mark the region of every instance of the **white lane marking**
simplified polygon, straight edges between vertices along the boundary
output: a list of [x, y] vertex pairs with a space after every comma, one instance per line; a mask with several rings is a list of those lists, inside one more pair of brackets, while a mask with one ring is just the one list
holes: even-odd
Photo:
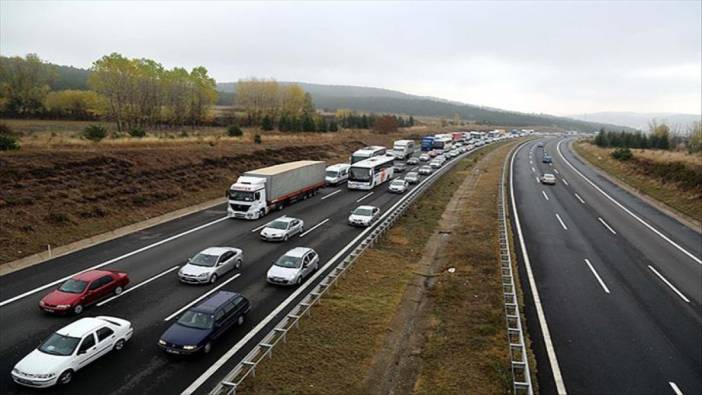
[[95, 306], [99, 307], [105, 305], [111, 301], [123, 296], [159, 278], [179, 268], [179, 266], [177, 265], [157, 275], [128, 288], [118, 295], [115, 295], [107, 299], [100, 302]]
[[363, 196], [357, 200], [356, 199], [356, 203], [357, 203], [365, 199], [375, 193], [373, 192], [371, 192]]
[[531, 167], [532, 172], [536, 173], [535, 172], [535, 168], [533, 167]]
[[533, 301], [535, 306], [540, 327], [542, 331], [542, 335], [555, 384], [558, 393], [563, 395], [567, 393], [553, 344], [540, 297], [534, 277], [520, 223], [520, 219], [518, 214], [514, 192], [514, 158], [518, 149], [512, 155], [510, 166], [510, 191], [512, 208], [523, 260], [525, 265], [526, 270]]
[[321, 196], [321, 200], [327, 199], [328, 198], [336, 194], [341, 192], [343, 190], [339, 189], [337, 190], [322, 197]]
[[559, 174], [559, 171], [555, 168], [553, 168], [553, 170], [555, 174]]
[[654, 268], [650, 265], [648, 265], [648, 268], [652, 271], [664, 282], [682, 299], [687, 303], [691, 301], [683, 294], [673, 285]]
[[671, 382], [669, 382], [669, 384], [675, 393], [677, 395], [683, 395], [683, 393], [676, 384], [677, 383]]
[[555, 214], [557, 218], [564, 230], [568, 230], [567, 226], [566, 226], [558, 213]]
[[327, 218], [319, 223], [313, 227], [309, 229], [303, 233], [299, 236], [300, 238], [303, 237], [317, 228], [321, 226], [330, 220], [331, 219]]
[[542, 191], [542, 193], [545, 199], [548, 200], [549, 200], [549, 198], [545, 192], [546, 191]]
[[[188, 387], [180, 393], [183, 394], [191, 394], [201, 386], [227, 362], [235, 354], [274, 319], [278, 314], [290, 304], [312, 283], [327, 270], [354, 245], [376, 227], [372, 226], [364, 230], [335, 255], [322, 267], [300, 286], [263, 319], [230, 349], [215, 362]], [[413, 193], [416, 189], [405, 195], [401, 198], [382, 215], [378, 222], [380, 222], [391, 213]], [[442, 168], [424, 178], [418, 186], [421, 186], [429, 180], [446, 172], [446, 168]], [[476, 148], [462, 155], [462, 157], [482, 149], [483, 148]], [[560, 378], [560, 371], [556, 368], [551, 371], [557, 371]]]
[[610, 294], [610, 291], [597, 272], [594, 268], [591, 263], [588, 259], [584, 259], [584, 260], [604, 290], [607, 294]]
[[535, 177], [537, 183], [540, 183], [539, 177]]
[[241, 275], [242, 274], [238, 273], [231, 278], [223, 282], [216, 287], [207, 292], [186, 305], [181, 308], [164, 319], [164, 321], [168, 321], [181, 313], [200, 301], [221, 288]]
[[528, 162], [531, 164], [533, 164], [533, 161], [531, 160]]
[[18, 300], [63, 282], [78, 274], [103, 267], [123, 259], [153, 248], [186, 235], [192, 233], [228, 219], [227, 216], [219, 219], [215, 220], [157, 242], [138, 249], [128, 253], [93, 266], [78, 272], [72, 274], [55, 281], [36, 288], [16, 296], [0, 302], [0, 307], [4, 306]]
[[598, 219], [612, 234], [616, 235], [616, 231], [612, 228], [600, 217], [598, 217]]
[[566, 179], [564, 178], [562, 178], [562, 180], [565, 185], [569, 185]]
[[558, 142], [557, 149], [562, 159], [579, 175], [599, 192], [624, 211], [666, 241], [695, 261], [699, 264], [702, 264], [702, 260], [691, 253], [679, 245], [635, 214], [623, 205], [606, 193], [572, 165], [563, 155], [560, 150], [560, 145], [562, 141]]
[[575, 197], [583, 204], [585, 204], [585, 201], [576, 193], [574, 193]]
[[264, 228], [270, 224], [271, 223], [278, 219], [285, 217], [285, 215], [283, 215], [264, 224], [258, 227], [251, 230], [252, 233], [254, 233]]

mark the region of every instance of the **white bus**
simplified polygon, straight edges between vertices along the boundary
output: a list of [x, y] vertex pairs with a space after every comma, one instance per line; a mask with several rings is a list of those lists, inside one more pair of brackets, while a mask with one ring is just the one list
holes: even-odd
[[393, 165], [394, 157], [388, 156], [378, 156], [357, 162], [351, 165], [349, 172], [347, 185], [349, 189], [369, 190], [389, 180], [393, 177], [394, 171]]
[[385, 147], [379, 146], [369, 146], [360, 149], [354, 152], [351, 157], [351, 164], [374, 157], [386, 155], [387, 151]]
[[394, 142], [392, 153], [396, 158], [401, 159], [405, 159], [411, 156], [415, 151], [415, 145], [413, 140], [398, 140]]

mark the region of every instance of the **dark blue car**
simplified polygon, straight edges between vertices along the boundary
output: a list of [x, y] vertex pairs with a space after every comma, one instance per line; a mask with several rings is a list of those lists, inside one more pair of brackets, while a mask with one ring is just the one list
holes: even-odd
[[542, 161], [544, 163], [552, 163], [552, 159], [550, 155], [546, 154], [544, 154]]
[[235, 324], [242, 325], [250, 308], [250, 303], [245, 297], [235, 292], [219, 291], [211, 297], [184, 312], [175, 323], [163, 333], [158, 342], [160, 348], [170, 354], [187, 355], [200, 352], [207, 353], [211, 350], [212, 343]]

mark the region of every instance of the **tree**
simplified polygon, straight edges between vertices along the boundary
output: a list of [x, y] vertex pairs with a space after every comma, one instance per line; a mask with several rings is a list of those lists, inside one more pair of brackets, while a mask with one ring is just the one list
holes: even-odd
[[689, 141], [687, 145], [688, 151], [691, 153], [697, 153], [702, 152], [702, 122], [694, 122], [694, 123], [691, 129]]
[[415, 126], [415, 121], [413, 117], [413, 116], [410, 115], [409, 120], [409, 126], [411, 127]]
[[649, 132], [651, 136], [651, 148], [657, 148], [667, 150], [670, 148], [670, 128], [664, 123], [658, 123], [656, 119], [652, 119], [649, 123]]
[[396, 132], [398, 127], [398, 122], [396, 117], [388, 115], [384, 115], [376, 119], [374, 126], [375, 130], [381, 133], [385, 133]]
[[302, 118], [302, 127], [303, 131], [308, 132], [315, 132], [316, 130], [314, 119], [308, 114], [304, 114]]
[[313, 102], [312, 97], [307, 91], [304, 95], [303, 113], [309, 114], [313, 114], [315, 111], [315, 107]]
[[273, 121], [271, 117], [270, 116], [266, 114], [262, 119], [261, 128], [266, 131], [270, 131], [274, 129]]
[[65, 90], [61, 91], [50, 92], [46, 97], [44, 105], [47, 110], [54, 115], [73, 119], [84, 120], [95, 119], [105, 114], [106, 104], [105, 99], [94, 91], [80, 90]]
[[55, 72], [35, 54], [29, 54], [24, 57], [0, 57], [0, 95], [3, 105], [3, 111], [9, 114], [19, 116], [32, 116], [40, 113], [44, 110], [43, 103], [50, 90], [49, 86], [55, 77]]
[[329, 132], [337, 132], [338, 130], [338, 126], [336, 121], [331, 121], [328, 128]]
[[316, 129], [319, 133], [320, 132], [324, 133], [328, 131], [328, 128], [326, 120], [324, 117], [319, 117], [315, 123], [316, 123]]

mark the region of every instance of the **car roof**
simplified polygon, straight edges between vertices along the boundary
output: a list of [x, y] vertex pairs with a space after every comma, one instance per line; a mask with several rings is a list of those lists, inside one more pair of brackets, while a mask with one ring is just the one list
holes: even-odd
[[277, 221], [288, 222], [292, 222], [293, 220], [297, 220], [297, 218], [285, 216], [272, 220], [271, 223]]
[[544, 175], [542, 176], [547, 177], [552, 177], [556, 178], [555, 177], [553, 174], [549, 173], [544, 173]]
[[339, 170], [341, 169], [350, 167], [350, 164], [335, 164], [327, 167], [326, 170]]
[[97, 279], [106, 275], [111, 275], [113, 272], [102, 270], [90, 270], [85, 272], [77, 274], [71, 278], [75, 280], [89, 281], [93, 281]]
[[310, 251], [312, 251], [312, 249], [307, 247], [296, 247], [284, 253], [287, 256], [297, 257], [301, 257], [303, 256]]
[[220, 306], [232, 298], [239, 294], [235, 292], [225, 291], [219, 291], [209, 298], [204, 301], [198, 305], [189, 310], [206, 313], [212, 313], [216, 311]]
[[99, 318], [93, 317], [85, 317], [87, 318], [82, 318], [60, 329], [55, 332], [61, 335], [73, 337], [82, 337], [91, 332], [109, 323]]
[[210, 247], [200, 252], [202, 254], [219, 256], [228, 251], [230, 251], [230, 248], [226, 247]]
[[377, 209], [377, 207], [369, 205], [361, 205], [363, 206], [358, 206], [357, 209]]

